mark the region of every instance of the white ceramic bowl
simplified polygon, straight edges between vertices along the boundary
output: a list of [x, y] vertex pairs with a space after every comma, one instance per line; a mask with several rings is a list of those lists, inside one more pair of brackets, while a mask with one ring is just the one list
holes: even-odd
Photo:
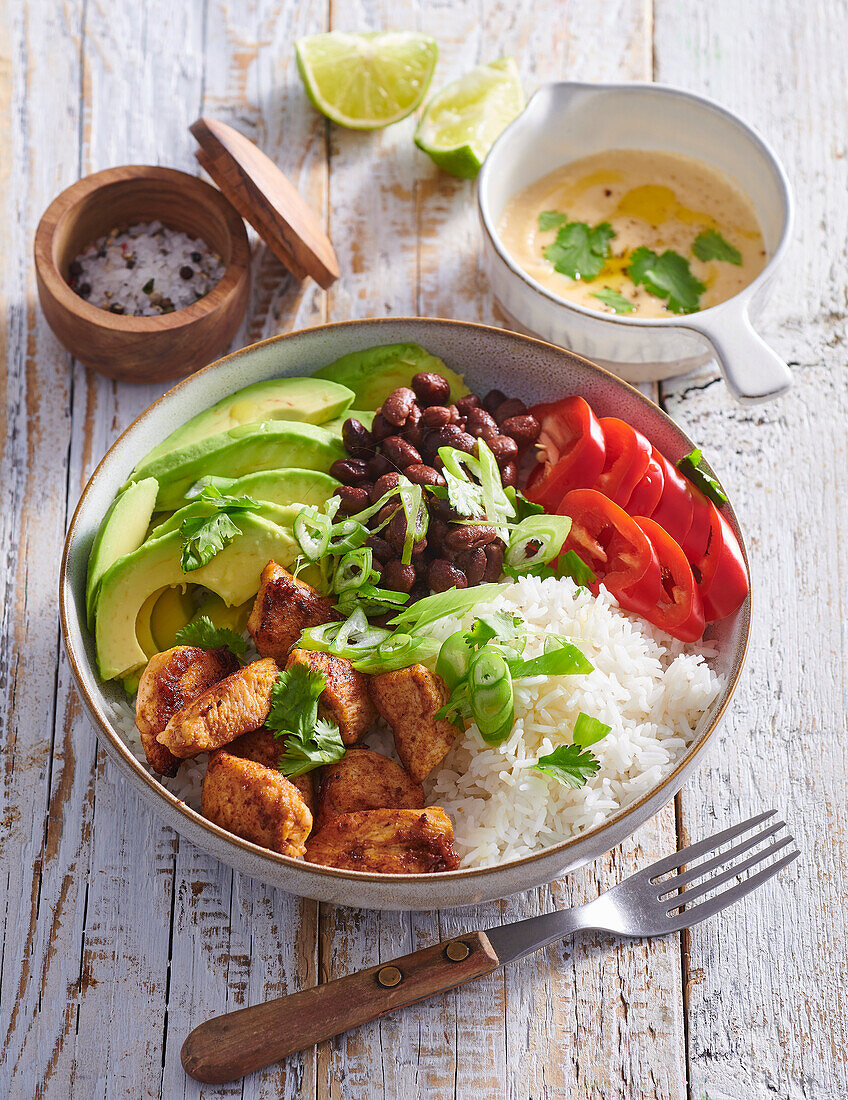
[[[501, 134], [486, 159], [478, 179], [478, 206], [483, 229], [485, 266], [496, 298], [517, 327], [600, 362], [633, 383], [660, 379], [691, 370], [715, 356], [734, 396], [746, 404], [769, 400], [786, 391], [792, 383], [788, 367], [754, 330], [751, 321], [764, 304], [769, 283], [788, 243], [792, 219], [792, 198], [786, 174], [769, 146], [737, 116], [709, 100], [669, 87], [647, 83], [604, 85], [567, 82], [546, 84], [535, 93], [524, 112]], [[507, 201], [518, 191], [571, 160], [616, 148], [665, 151], [703, 159], [735, 179], [752, 201], [760, 222], [769, 259], [762, 273], [728, 301], [691, 315], [654, 320], [604, 314], [558, 297], [522, 270], [504, 249], [496, 227]]]
[[[475, 392], [497, 386], [530, 402], [578, 393], [586, 397], [599, 415], [618, 415], [634, 425], [673, 461], [692, 450], [693, 444], [651, 401], [607, 372], [556, 347], [508, 331], [462, 322], [420, 319], [387, 319], [339, 323], [276, 337], [230, 355], [176, 385], [128, 427], [101, 462], [83, 492], [68, 531], [61, 568], [60, 607], [63, 635], [75, 678], [105, 750], [132, 787], [148, 800], [167, 824], [238, 870], [297, 894], [339, 904], [391, 909], [420, 909], [471, 904], [534, 887], [590, 861], [619, 844], [672, 798], [693, 771], [733, 692], [744, 659], [750, 624], [749, 601], [732, 617], [710, 629], [720, 653], [711, 663], [724, 680], [720, 695], [702, 719], [690, 748], [671, 774], [652, 791], [598, 827], [530, 857], [489, 868], [418, 876], [380, 875], [334, 870], [283, 857], [239, 838], [213, 824], [178, 800], [134, 757], [120, 736], [111, 704], [122, 696], [118, 684], [98, 682], [93, 642], [85, 626], [85, 577], [89, 551], [99, 523], [115, 494], [141, 457], [186, 419], [242, 386], [273, 377], [309, 373], [347, 353], [379, 344], [407, 341], [419, 343], [461, 372]], [[728, 509], [728, 518], [738, 533], [735, 517]]]

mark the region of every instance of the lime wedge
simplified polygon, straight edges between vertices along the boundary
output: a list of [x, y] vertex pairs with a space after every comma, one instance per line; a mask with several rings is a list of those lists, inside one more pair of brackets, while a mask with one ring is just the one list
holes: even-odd
[[418, 33], [378, 33], [356, 34], [330, 32], [299, 39], [295, 45], [297, 64], [308, 98], [320, 112], [338, 124], [354, 129], [377, 129], [403, 119], [419, 106], [428, 88], [437, 59], [437, 45], [434, 39]]
[[442, 169], [460, 178], [475, 178], [484, 159], [498, 135], [524, 108], [524, 96], [516, 63], [512, 58], [504, 57], [484, 66], [478, 66], [437, 93], [429, 103], [416, 131], [415, 142]]

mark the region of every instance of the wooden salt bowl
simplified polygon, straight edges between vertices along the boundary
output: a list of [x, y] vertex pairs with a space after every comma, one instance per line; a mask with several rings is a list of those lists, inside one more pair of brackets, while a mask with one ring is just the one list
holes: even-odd
[[[128, 164], [94, 173], [67, 188], [51, 203], [39, 223], [34, 244], [36, 276], [40, 303], [51, 328], [64, 347], [87, 367], [113, 378], [135, 382], [162, 382], [186, 376], [220, 356], [228, 348], [247, 310], [250, 279], [250, 252], [246, 231], [240, 215], [219, 191], [198, 178], [170, 168]], [[114, 228], [122, 230], [138, 222], [158, 221], [170, 228], [200, 238], [223, 258], [225, 274], [207, 295], [183, 309], [157, 316], [139, 317], [114, 314], [93, 305], [75, 293], [68, 284], [68, 266], [85, 247]]]

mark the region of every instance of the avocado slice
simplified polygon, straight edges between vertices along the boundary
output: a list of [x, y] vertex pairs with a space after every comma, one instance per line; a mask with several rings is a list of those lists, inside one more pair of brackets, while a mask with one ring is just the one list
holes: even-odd
[[281, 421], [271, 421], [257, 424], [243, 425], [196, 442], [183, 449], [169, 452], [138, 469], [132, 479], [155, 477], [160, 484], [155, 506], [158, 511], [178, 509], [192, 485], [202, 477], [211, 475], [237, 477], [253, 472], [289, 466], [326, 472], [335, 460], [346, 457], [339, 438], [321, 427], [305, 423]]
[[86, 611], [88, 628], [93, 631], [95, 606], [98, 587], [102, 576], [117, 559], [137, 549], [144, 541], [153, 510], [158, 490], [158, 484], [154, 478], [147, 478], [131, 485], [114, 500], [102, 522], [95, 537], [89, 557], [86, 587]]
[[382, 345], [351, 353], [314, 372], [314, 377], [331, 380], [346, 386], [354, 392], [354, 404], [361, 409], [377, 409], [391, 392], [400, 386], [408, 386], [416, 373], [423, 372], [438, 373], [447, 379], [451, 387], [451, 402], [469, 393], [461, 376], [447, 367], [443, 361], [415, 343]]
[[[212, 515], [215, 511], [214, 506], [202, 501], [192, 501], [177, 510], [150, 531], [148, 539], [156, 539], [179, 529], [185, 519], [203, 515]], [[251, 514], [257, 515], [290, 531], [297, 515], [303, 506], [302, 504], [282, 506], [264, 501], [258, 501], [258, 507]], [[238, 527], [240, 515], [232, 518]]]
[[304, 422], [319, 424], [342, 416], [352, 403], [354, 393], [345, 386], [333, 381], [306, 377], [293, 377], [266, 380], [247, 386], [222, 399], [209, 408], [199, 413], [173, 432], [145, 456], [140, 466], [145, 466], [172, 450], [183, 450], [191, 444], [243, 424], [274, 420]]
[[201, 617], [207, 617], [216, 627], [230, 629], [241, 635], [246, 628], [248, 619], [253, 606], [254, 600], [250, 599], [241, 605], [229, 607], [219, 596], [212, 594], [200, 605], [190, 621], [194, 622]]
[[[150, 630], [157, 652], [162, 652], [176, 646], [176, 633], [189, 622], [194, 612], [194, 606], [190, 594], [180, 588], [169, 587], [162, 592], [154, 604], [150, 617]], [[142, 649], [146, 648], [142, 641]]]
[[137, 620], [141, 607], [153, 593], [165, 587], [196, 583], [219, 595], [228, 605], [241, 605], [258, 591], [262, 569], [272, 560], [284, 566], [290, 566], [298, 554], [297, 544], [290, 533], [260, 517], [248, 514], [239, 518], [243, 533], [200, 569], [184, 575], [180, 565], [181, 541], [178, 530], [147, 542], [131, 553], [117, 560], [103, 575], [96, 603], [95, 630], [97, 660], [101, 679], [124, 678], [148, 660], [137, 633]]
[[[322, 506], [334, 492], [340, 483], [328, 474], [315, 470], [306, 470], [293, 467], [286, 469], [262, 470], [236, 478], [214, 476], [208, 477], [208, 483], [218, 488], [223, 494], [232, 496], [247, 495], [256, 500], [284, 506], [291, 504], [305, 504]], [[186, 498], [183, 503], [191, 503]]]

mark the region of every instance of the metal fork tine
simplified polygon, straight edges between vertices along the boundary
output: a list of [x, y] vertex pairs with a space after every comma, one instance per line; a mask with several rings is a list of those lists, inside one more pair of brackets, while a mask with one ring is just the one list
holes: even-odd
[[700, 856], [710, 853], [718, 847], [734, 839], [758, 825], [774, 815], [777, 811], [772, 809], [747, 820], [722, 832], [709, 837], [702, 841], [678, 851], [654, 863], [648, 869], [651, 873], [650, 881], [655, 882], [657, 878], [671, 870], [676, 870]]
[[671, 911], [702, 896], [736, 877], [749, 868], [762, 862], [793, 841], [793, 836], [787, 836], [779, 840], [767, 848], [757, 852], [741, 862], [733, 865], [721, 874], [712, 877], [692, 888], [665, 900]]
[[753, 891], [778, 873], [801, 854], [798, 850], [794, 850], [780, 860], [755, 874], [736, 886], [691, 908], [678, 913], [668, 920], [667, 930], [670, 932], [682, 930], [713, 916]]
[[744, 839], [736, 846], [716, 855], [713, 859], [688, 867], [686, 871], [680, 874], [664, 880], [658, 884], [660, 888], [660, 897], [687, 884], [729, 862], [781, 830], [785, 826], [785, 822], [781, 820], [755, 835]]

